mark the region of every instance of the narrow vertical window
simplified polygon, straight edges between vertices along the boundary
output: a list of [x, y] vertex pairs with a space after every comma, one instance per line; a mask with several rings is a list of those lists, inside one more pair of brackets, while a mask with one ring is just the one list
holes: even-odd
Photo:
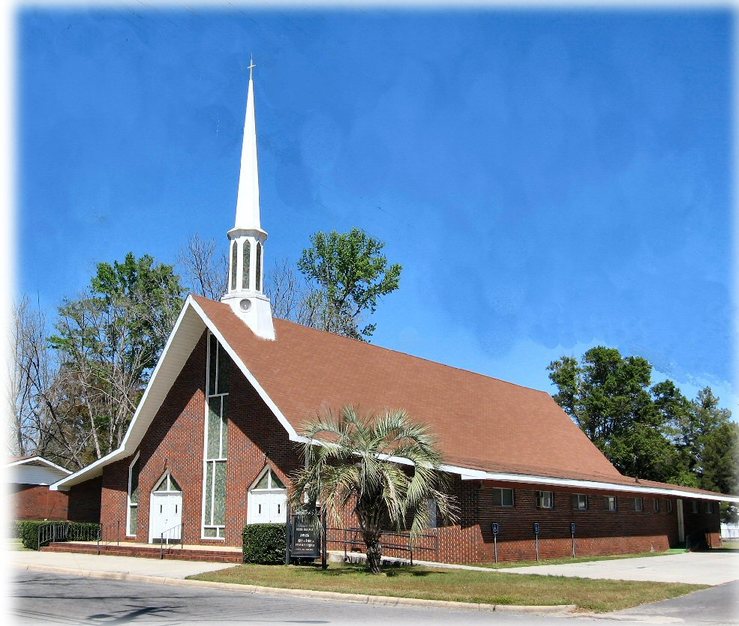
[[243, 245], [242, 258], [242, 289], [250, 289], [250, 264], [251, 248], [250, 241], [246, 240]]
[[129, 467], [128, 494], [128, 509], [126, 534], [134, 537], [137, 533], [139, 494], [139, 454], [138, 452]]
[[226, 483], [226, 469], [228, 442], [227, 402], [228, 398], [228, 373], [230, 368], [227, 355], [213, 335], [209, 335], [207, 362], [207, 377], [208, 384], [206, 408], [203, 479], [204, 484], [203, 495], [203, 525], [202, 536], [206, 538], [221, 539], [225, 538]]
[[257, 242], [256, 249], [256, 290], [261, 292], [262, 277], [261, 279], [262, 261], [262, 246], [260, 242]]
[[236, 290], [237, 258], [237, 245], [235, 241], [232, 243], [231, 258], [231, 290]]

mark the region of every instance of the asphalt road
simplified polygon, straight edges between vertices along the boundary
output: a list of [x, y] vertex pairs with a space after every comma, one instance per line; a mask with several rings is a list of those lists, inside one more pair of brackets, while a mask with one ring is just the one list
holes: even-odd
[[681, 598], [604, 616], [545, 616], [528, 613], [488, 612], [418, 607], [383, 606], [221, 590], [188, 586], [148, 584], [27, 571], [18, 572], [10, 588], [10, 624], [235, 624], [328, 624], [428, 626], [432, 624], [454, 625], [459, 624], [529, 625], [600, 624], [613, 624], [614, 619], [626, 624], [651, 623], [722, 624], [735, 623], [738, 583], [723, 585]]

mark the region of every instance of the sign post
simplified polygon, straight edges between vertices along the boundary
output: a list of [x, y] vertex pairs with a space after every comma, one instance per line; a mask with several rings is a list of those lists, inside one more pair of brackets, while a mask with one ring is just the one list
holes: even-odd
[[494, 556], [495, 562], [497, 565], [498, 561], [497, 536], [500, 530], [499, 523], [493, 521], [492, 526], [492, 530], [494, 541]]
[[533, 529], [535, 537], [535, 545], [536, 557], [537, 563], [539, 560], [539, 544], [540, 524], [537, 522], [533, 522]]
[[572, 557], [575, 558], [576, 554], [575, 536], [576, 530], [576, 526], [575, 522], [571, 522], [570, 524], [570, 528], [572, 543]]

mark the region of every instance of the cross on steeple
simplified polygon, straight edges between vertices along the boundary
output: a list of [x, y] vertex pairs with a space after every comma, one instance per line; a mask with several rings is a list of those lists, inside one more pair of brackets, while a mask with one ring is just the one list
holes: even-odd
[[253, 68], [257, 67], [256, 66], [253, 62], [253, 58], [251, 54], [250, 56], [250, 64], [248, 67], [248, 68], [250, 72], [250, 79], [252, 79], [253, 72]]

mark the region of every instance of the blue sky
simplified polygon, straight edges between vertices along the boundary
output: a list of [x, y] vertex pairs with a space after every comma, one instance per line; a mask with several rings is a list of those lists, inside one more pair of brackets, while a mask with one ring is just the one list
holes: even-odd
[[577, 355], [599, 342], [649, 359], [661, 375], [671, 377], [692, 397], [699, 386], [710, 384], [728, 408], [739, 409], [732, 379], [731, 233], [732, 229], [732, 15], [730, 10], [515, 10], [491, 7], [472, 10], [271, 10], [244, 7], [229, 10], [27, 9], [18, 12], [17, 97], [18, 125], [17, 290], [38, 299], [51, 318], [63, 296], [76, 296], [88, 283], [97, 262], [121, 259], [128, 250], [172, 263], [191, 234], [217, 239], [224, 246], [234, 216], [249, 54], [254, 53], [263, 227], [269, 232], [266, 267], [278, 259], [296, 260], [314, 231], [360, 227], [386, 242], [387, 257], [404, 266], [400, 290], [379, 304], [373, 343], [549, 391], [546, 364], [564, 354]]

